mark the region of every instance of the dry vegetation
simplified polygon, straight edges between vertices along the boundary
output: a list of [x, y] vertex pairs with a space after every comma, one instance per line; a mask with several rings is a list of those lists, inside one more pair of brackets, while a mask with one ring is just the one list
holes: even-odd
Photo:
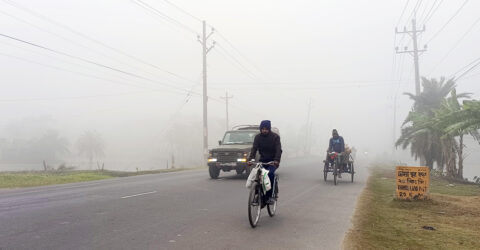
[[461, 183], [450, 183], [444, 179], [432, 178], [429, 200], [423, 201], [400, 201], [394, 199], [394, 168], [384, 169], [376, 167], [373, 172], [362, 195], [359, 199], [357, 208], [354, 218], [354, 225], [345, 238], [344, 249], [480, 249], [480, 185]]

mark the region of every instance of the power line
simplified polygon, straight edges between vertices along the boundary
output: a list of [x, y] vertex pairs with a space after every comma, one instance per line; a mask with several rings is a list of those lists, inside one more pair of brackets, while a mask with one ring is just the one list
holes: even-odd
[[398, 20], [396, 25], [398, 28], [398, 24], [399, 25], [402, 18], [409, 4], [410, 0], [407, 0], [407, 1]]
[[4, 99], [0, 99], [0, 102], [20, 102], [39, 101], [54, 101], [83, 99], [87, 99], [105, 97], [110, 97], [129, 96], [142, 94], [146, 94], [153, 93], [150, 91], [146, 91], [148, 92], [142, 91], [144, 92], [128, 93], [117, 94], [97, 95], [83, 96], [63, 97], [48, 97], [28, 98], [22, 98]]
[[429, 75], [431, 75], [436, 70], [438, 66], [444, 62], [445, 60], [451, 53], [465, 38], [473, 29], [480, 20], [480, 17], [476, 19], [476, 20], [462, 36], [456, 42], [440, 61], [435, 65]]
[[165, 0], [164, 0], [166, 3], [170, 5], [187, 15], [200, 22], [201, 22], [203, 21], [199, 18], [191, 14], [182, 8], [177, 5], [172, 3], [171, 1]]
[[[235, 65], [248, 76], [253, 79], [255, 79], [255, 75], [249, 70], [238, 60], [227, 51], [221, 44], [217, 43], [216, 43], [219, 48], [223, 51], [225, 57], [225, 55], [226, 55], [234, 61], [233, 65]], [[230, 61], [231, 63], [233, 62], [231, 61]], [[220, 54], [222, 54], [221, 52]]]
[[[298, 86], [302, 85], [305, 86], [311, 86], [326, 85], [331, 84], [336, 86], [346, 84], [348, 85], [366, 83], [370, 84], [373, 83], [388, 84], [394, 82], [395, 84], [399, 80], [393, 80], [386, 79], [384, 80], [347, 80], [325, 81], [284, 81], [286, 82], [278, 81], [274, 81], [276, 82], [271, 81], [265, 82], [267, 81], [260, 82], [262, 81], [256, 82], [232, 82], [232, 84], [243, 86], [251, 85], [255, 86], [260, 85], [266, 85], [283, 86], [287, 85]], [[219, 84], [219, 82], [215, 82], [212, 84]]]
[[424, 0], [418, 0], [412, 11], [407, 19], [407, 20], [404, 26], [406, 26], [410, 19], [411, 20], [413, 18], [417, 17], [416, 16], [417, 11], [423, 1]]
[[463, 4], [460, 7], [450, 18], [433, 36], [427, 41], [427, 45], [429, 43], [441, 33], [445, 28], [458, 14], [464, 7], [469, 0], [465, 0]]
[[[467, 65], [463, 67], [457, 71], [451, 76], [454, 77], [455, 82], [456, 81], [464, 76], [479, 65], [480, 65], [480, 57], [478, 58], [477, 58]], [[469, 67], [471, 67], [465, 71], [458, 77], [456, 77], [456, 73], [457, 74], [467, 68]], [[472, 65], [474, 66], [471, 66]]]
[[131, 0], [132, 2], [133, 3], [143, 8], [148, 11], [150, 11], [157, 15], [163, 19], [186, 30], [195, 34], [198, 34], [198, 32], [188, 26], [173, 18], [165, 14], [147, 3], [141, 0]]
[[425, 13], [428, 8], [428, 3], [426, 3], [422, 13], [421, 15], [416, 17], [416, 19], [421, 20], [419, 19], [423, 18]]
[[220, 55], [229, 63], [233, 66], [240, 72], [253, 79], [254, 79], [253, 76], [252, 76], [240, 66], [228, 56], [223, 51], [225, 50], [216, 50], [215, 52]]
[[74, 34], [106, 48], [117, 53], [134, 60], [148, 66], [173, 76], [182, 80], [190, 82], [195, 82], [163, 68], [162, 68], [154, 64], [129, 54], [123, 51], [91, 37], [83, 33], [79, 32], [68, 26], [62, 23], [58, 22], [30, 9], [11, 0], [2, 0], [6, 3], [14, 7], [22, 10], [29, 13], [34, 16], [38, 18], [60, 27]]
[[[42, 63], [16, 56], [3, 53], [0, 53], [0, 55], [18, 60], [45, 67], [55, 69], [55, 70], [67, 72], [75, 74], [94, 79], [100, 80], [117, 84], [136, 87], [157, 91], [164, 91], [166, 90], [162, 90], [147, 88], [146, 86], [127, 83], [119, 81], [115, 81], [107, 78], [104, 78], [92, 75], [77, 71], [67, 69], [55, 66]], [[179, 94], [179, 92], [171, 90], [168, 90], [169, 92]]]
[[[368, 87], [390, 87], [392, 84], [378, 83], [373, 83], [369, 84], [355, 84], [335, 85], [313, 86], [303, 86], [295, 85], [287, 86], [283, 86], [278, 90], [289, 90], [287, 91], [298, 90], [300, 91], [305, 90], [315, 90], [343, 88], [350, 88], [352, 89]], [[268, 85], [255, 85], [255, 88], [251, 88], [250, 86], [228, 86], [228, 88], [233, 89], [239, 90], [256, 91], [261, 88], [266, 88], [270, 89], [272, 87]], [[214, 86], [210, 89], [220, 90], [224, 90], [227, 86], [217, 87]], [[404, 82], [399, 82], [398, 85], [406, 85], [411, 83], [406, 81]]]
[[[4, 56], [8, 56], [13, 58], [42, 66], [52, 68], [57, 70], [64, 71], [85, 76], [96, 79], [101, 80], [107, 81], [115, 83], [119, 83], [119, 82], [115, 80], [111, 80], [106, 78], [98, 77], [97, 76], [70, 70], [66, 70], [58, 67], [40, 63], [32, 60], [26, 59], [20, 57], [16, 57], [12, 55], [11, 56], [4, 54]], [[16, 46], [6, 42], [0, 42], [0, 43], [19, 49], [23, 50], [43, 56], [57, 60], [63, 63], [83, 68], [88, 70], [92, 69], [83, 65], [75, 63], [50, 55], [18, 46]], [[128, 85], [136, 87], [140, 87], [144, 88], [144, 86], [136, 85], [128, 83], [128, 84], [122, 82], [121, 84]], [[123, 81], [130, 82], [130, 80], [119, 76], [115, 76], [115, 77], [120, 79]]]
[[464, 78], [464, 79], [468, 79], [473, 77], [476, 76], [480, 75], [480, 73], [474, 73], [476, 74], [471, 74], [465, 77]]
[[[12, 18], [18, 21], [33, 27], [39, 30], [52, 35], [60, 38], [64, 40], [73, 44], [75, 44], [80, 47], [94, 52], [100, 55], [113, 61], [128, 67], [134, 68], [148, 74], [153, 75], [157, 75], [153, 73], [140, 68], [118, 60], [113, 57], [106, 54], [98, 50], [93, 49], [86, 46], [74, 40], [65, 37], [56, 33], [50, 31], [34, 24], [10, 14], [0, 10], [0, 13], [7, 16]], [[188, 79], [184, 79], [188, 81], [190, 81]]]
[[100, 63], [87, 59], [73, 55], [63, 52], [56, 50], [40, 45], [30, 42], [14, 37], [1, 33], [0, 32], [0, 36], [19, 42], [33, 46], [42, 49], [58, 54], [72, 58], [91, 64], [110, 70], [127, 75], [133, 77], [152, 82], [162, 85], [168, 86], [168, 87], [183, 91], [187, 91], [185, 89], [165, 83], [156, 81], [139, 75], [134, 73], [130, 73], [130, 72], [113, 67]]
[[423, 24], [426, 24], [434, 15], [442, 4], [444, 0], [440, 0], [440, 2], [439, 3], [429, 15], [428, 13], [425, 19], [425, 20], [422, 21]]
[[480, 65], [480, 61], [479, 61], [463, 73], [458, 77], [457, 77], [453, 80], [457, 81], [459, 80], [467, 74], [478, 66]]
[[453, 76], [457, 74], [468, 67], [472, 65], [479, 60], [480, 60], [480, 58], [478, 58], [474, 60], [470, 63], [465, 66], [464, 66], [458, 70], [453, 74], [451, 75]]
[[[435, 0], [432, 5], [431, 7], [425, 16], [420, 22], [420, 24], [421, 22], [423, 26], [424, 25], [426, 24], [426, 20], [429, 19], [431, 14], [433, 15], [434, 11], [433, 11], [435, 8], [438, 1], [439, 0]], [[440, 1], [440, 5], [441, 3], [441, 2], [444, 0]]]
[[216, 30], [218, 35], [235, 51], [242, 57], [243, 57], [245, 61], [246, 61], [255, 68], [261, 73], [264, 74], [263, 71], [246, 56], [235, 46], [234, 47], [233, 43], [228, 40], [220, 31]]

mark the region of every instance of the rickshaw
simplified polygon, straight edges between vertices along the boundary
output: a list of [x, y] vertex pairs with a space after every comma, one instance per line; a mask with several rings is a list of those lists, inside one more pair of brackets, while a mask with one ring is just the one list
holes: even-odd
[[351, 174], [351, 182], [355, 181], [354, 180], [354, 160], [351, 154], [347, 152], [340, 153], [334, 152], [327, 152], [327, 158], [324, 162], [324, 181], [327, 181], [327, 177], [329, 172], [333, 173], [334, 183], [335, 186], [338, 183], [337, 176], [342, 173], [347, 173]]

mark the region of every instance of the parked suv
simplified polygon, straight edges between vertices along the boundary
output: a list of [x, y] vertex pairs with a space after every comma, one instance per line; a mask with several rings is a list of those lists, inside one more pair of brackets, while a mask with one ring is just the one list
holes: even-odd
[[[222, 140], [219, 141], [219, 146], [210, 150], [209, 153], [208, 164], [210, 177], [214, 179], [218, 178], [220, 171], [228, 172], [234, 169], [239, 174], [245, 172], [249, 175], [251, 168], [247, 164], [247, 160], [249, 156], [255, 136], [260, 132], [258, 125], [241, 125], [235, 127], [231, 130], [226, 132]], [[278, 133], [278, 129], [272, 127], [272, 131]], [[256, 160], [258, 160], [259, 156], [257, 152]]]

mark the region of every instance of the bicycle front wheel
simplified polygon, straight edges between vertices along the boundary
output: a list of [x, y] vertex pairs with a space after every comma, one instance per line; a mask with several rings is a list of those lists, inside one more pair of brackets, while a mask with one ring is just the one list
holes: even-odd
[[273, 190], [275, 198], [275, 202], [272, 204], [268, 204], [267, 206], [267, 210], [270, 217], [276, 216], [275, 215], [277, 206], [278, 198], [278, 176], [276, 176], [275, 179], [274, 190]]
[[338, 169], [338, 165], [336, 161], [334, 164], [333, 174], [334, 180], [334, 185], [337, 185], [337, 181]]
[[262, 203], [262, 198], [261, 189], [258, 183], [254, 183], [251, 188], [248, 201], [248, 215], [250, 224], [253, 229], [257, 226], [260, 216], [261, 207]]

